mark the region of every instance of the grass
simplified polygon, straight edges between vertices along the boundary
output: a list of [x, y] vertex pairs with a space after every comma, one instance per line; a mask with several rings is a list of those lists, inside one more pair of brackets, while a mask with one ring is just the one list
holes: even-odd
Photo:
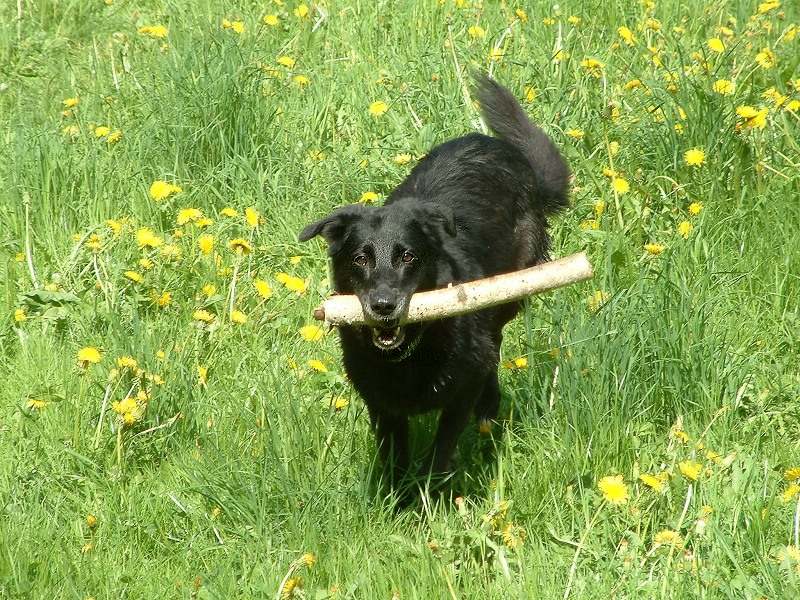
[[[526, 3], [526, 21], [508, 3], [332, 1], [300, 18], [295, 3], [214, 2], [25, 0], [0, 6], [0, 375], [0, 597], [7, 598], [563, 598], [793, 598], [800, 594], [796, 472], [800, 457], [798, 123], [800, 91], [796, 4], [751, 2], [563, 3], [558, 13], [545, 3]], [[575, 172], [571, 210], [553, 223], [554, 256], [586, 249], [597, 270], [595, 280], [534, 299], [507, 331], [504, 361], [526, 358], [502, 370], [503, 416], [491, 439], [465, 433], [452, 491], [399, 511], [375, 483], [375, 452], [363, 405], [346, 383], [333, 333], [311, 342], [299, 334], [328, 288], [324, 247], [297, 244], [296, 233], [309, 221], [370, 191], [384, 197], [412, 167], [396, 155], [422, 156], [433, 145], [479, 126], [461, 87], [460, 69], [490, 66], [564, 150]], [[614, 504], [597, 487], [603, 476], [623, 475], [627, 502]], [[197, 208], [213, 223], [175, 225], [182, 208]], [[159, 203], [148, 192], [157, 179], [182, 189]], [[767, 109], [762, 127], [736, 113], [741, 106]], [[146, 226], [162, 243], [140, 249], [136, 233]], [[82, 348], [99, 348], [100, 362], [77, 364]], [[704, 150], [704, 163], [690, 167], [683, 154], [694, 147]], [[137, 32], [147, 24], [169, 28], [163, 39]], [[421, 450], [432, 420], [421, 418], [415, 437]], [[248, 241], [253, 251], [236, 253], [227, 244], [237, 237]], [[736, 84], [732, 95], [712, 91], [720, 78]], [[231, 299], [248, 320], [238, 325], [229, 318]], [[215, 248], [203, 255], [199, 236], [213, 235]], [[656, 492], [638, 476], [663, 474]], [[636, 38], [630, 47], [616, 30], [624, 24]], [[253, 227], [242, 216], [249, 206], [261, 217]], [[608, 168], [631, 189], [618, 194]], [[377, 100], [389, 106], [379, 117], [367, 110]], [[244, 32], [222, 26], [222, 20], [243, 21]], [[210, 324], [193, 317], [198, 308], [214, 315]], [[268, 299], [253, 284], [257, 278], [271, 286]], [[115, 364], [124, 355], [137, 360], [136, 369]], [[716, 36], [725, 48], [718, 54], [706, 42]], [[261, 22], [274, 12], [278, 26]]]

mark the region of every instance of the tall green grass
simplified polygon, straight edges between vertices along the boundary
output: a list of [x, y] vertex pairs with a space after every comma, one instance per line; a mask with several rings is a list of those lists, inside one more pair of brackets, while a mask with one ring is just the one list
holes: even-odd
[[[0, 565], [0, 598], [276, 598], [562, 598], [626, 597], [791, 598], [798, 595], [797, 495], [783, 472], [800, 464], [799, 294], [798, 111], [786, 110], [799, 96], [797, 6], [739, 3], [566, 2], [557, 13], [547, 3], [330, 1], [297, 18], [296, 3], [27, 0], [0, 6]], [[480, 126], [461, 86], [469, 68], [488, 70], [494, 46], [505, 52], [490, 68], [561, 146], [575, 173], [571, 209], [553, 222], [554, 256], [586, 249], [596, 269], [595, 280], [533, 299], [507, 330], [503, 361], [526, 357], [527, 367], [502, 369], [503, 410], [491, 438], [465, 432], [455, 477], [445, 494], [422, 493], [413, 507], [401, 510], [380, 486], [373, 442], [362, 403], [346, 382], [333, 332], [315, 343], [298, 334], [329, 287], [323, 246], [297, 244], [296, 233], [307, 222], [370, 191], [385, 197], [413, 166], [394, 159], [402, 153], [418, 159], [436, 144]], [[112, 407], [138, 385], [151, 394], [145, 411], [126, 427]], [[177, 259], [137, 247], [135, 233], [146, 226], [181, 253]], [[630, 498], [618, 506], [604, 500], [597, 483], [608, 475], [623, 475]], [[764, 129], [736, 129], [742, 105], [770, 109]], [[120, 356], [131, 356], [163, 385], [112, 370]], [[177, 212], [191, 206], [215, 221], [205, 229], [176, 225]], [[157, 203], [147, 194], [155, 179], [177, 184], [183, 191]], [[230, 323], [227, 303], [236, 271], [236, 306], [248, 316], [244, 325]], [[302, 278], [309, 287], [299, 296], [275, 279], [280, 271]], [[88, 345], [103, 351], [100, 364], [78, 367], [77, 352]], [[422, 418], [414, 433], [418, 453], [427, 443], [433, 419]], [[603, 168], [614, 168], [631, 191], [616, 195]], [[661, 492], [652, 491], [638, 475], [669, 473]], [[138, 27], [160, 23], [170, 30], [163, 40], [137, 33]], [[252, 253], [237, 256], [226, 244], [239, 236], [252, 243]], [[704, 165], [687, 166], [683, 152], [697, 146], [705, 151]], [[202, 256], [197, 245], [200, 234], [215, 235], [214, 252]], [[766, 46], [775, 53], [775, 66], [759, 67], [755, 56]], [[712, 91], [717, 79], [733, 79], [736, 92], [727, 96]], [[123, 132], [116, 144], [95, 135], [97, 125]], [[686, 460], [702, 464], [697, 482], [681, 474]], [[261, 224], [250, 228], [241, 215], [248, 206], [259, 211]], [[256, 278], [269, 282], [273, 296], [263, 299], [252, 284]], [[201, 307], [217, 316], [210, 327], [192, 317]], [[598, 78], [581, 65], [587, 57], [604, 63]], [[655, 543], [664, 529], [679, 533], [677, 544]], [[616, 30], [625, 24], [637, 39], [629, 48]], [[244, 21], [243, 34], [221, 27], [223, 19]], [[367, 110], [374, 100], [390, 105], [379, 118]], [[761, 95], [771, 87], [787, 97], [780, 104]], [[152, 297], [170, 291], [171, 303], [162, 309]], [[706, 42], [715, 36], [727, 47], [717, 55]], [[675, 228], [685, 220], [694, 226], [685, 240]], [[119, 236], [104, 223], [108, 218], [124, 222]], [[95, 232], [103, 245], [96, 253], [86, 246]], [[144, 275], [140, 285], [124, 278], [129, 269]], [[64, 117], [63, 98], [81, 102]], [[272, 12], [281, 19], [276, 28], [261, 21]], [[665, 246], [658, 256], [644, 250], [652, 242]], [[311, 358], [325, 363], [326, 373], [307, 366]], [[295, 59], [293, 69], [278, 65], [281, 55]], [[241, 216], [223, 217], [223, 207], [234, 207]]]

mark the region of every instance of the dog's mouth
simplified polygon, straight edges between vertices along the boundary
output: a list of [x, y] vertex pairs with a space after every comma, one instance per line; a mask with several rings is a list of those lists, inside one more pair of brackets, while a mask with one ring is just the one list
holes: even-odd
[[404, 328], [398, 326], [393, 328], [371, 327], [373, 344], [377, 348], [384, 351], [388, 351], [396, 349], [402, 344], [405, 338], [405, 333]]

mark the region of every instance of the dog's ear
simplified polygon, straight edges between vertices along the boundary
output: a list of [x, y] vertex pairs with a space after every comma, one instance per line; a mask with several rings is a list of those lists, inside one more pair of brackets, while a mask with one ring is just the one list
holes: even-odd
[[456, 236], [457, 232], [457, 228], [454, 211], [449, 207], [441, 205], [435, 205], [433, 206], [425, 206], [424, 210], [425, 216], [429, 224], [433, 224], [437, 226], [449, 236]]
[[341, 248], [347, 238], [349, 228], [356, 219], [360, 218], [366, 208], [362, 205], [350, 205], [335, 210], [327, 216], [306, 226], [300, 233], [298, 237], [299, 241], [306, 242], [319, 234], [328, 242], [330, 256], [336, 254]]

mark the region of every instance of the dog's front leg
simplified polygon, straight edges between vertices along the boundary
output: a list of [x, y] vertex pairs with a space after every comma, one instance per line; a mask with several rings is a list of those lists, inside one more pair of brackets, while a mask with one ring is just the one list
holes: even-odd
[[407, 470], [409, 463], [408, 424], [408, 418], [404, 416], [390, 415], [384, 413], [369, 411], [376, 437], [376, 441], [381, 459], [391, 474], [393, 484], [399, 483]]
[[451, 461], [459, 438], [469, 421], [472, 411], [472, 402], [467, 405], [453, 403], [442, 411], [438, 424], [430, 465], [432, 473], [448, 473], [451, 469]]

